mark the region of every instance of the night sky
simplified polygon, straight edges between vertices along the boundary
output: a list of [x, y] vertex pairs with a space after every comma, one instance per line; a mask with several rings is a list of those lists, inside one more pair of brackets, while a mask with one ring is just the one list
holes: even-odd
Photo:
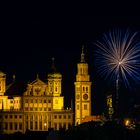
[[[105, 101], [105, 97], [106, 93], [112, 90], [112, 85], [97, 75], [96, 69], [94, 65], [94, 47], [93, 43], [97, 40], [101, 38], [103, 33], [105, 33], [112, 29], [118, 28], [123, 30], [128, 28], [133, 31], [140, 31], [140, 16], [79, 16], [72, 14], [63, 12], [53, 13], [48, 12], [44, 13], [37, 10], [25, 12], [23, 11], [8, 12], [3, 18], [1, 27], [1, 38], [0, 47], [1, 51], [0, 60], [0, 70], [7, 74], [7, 84], [12, 80], [12, 75], [15, 74], [17, 80], [31, 81], [35, 79], [37, 74], [39, 74], [40, 79], [45, 80], [47, 79], [47, 75], [50, 69], [51, 65], [51, 58], [55, 56], [55, 64], [57, 69], [61, 72], [63, 77], [63, 81], [62, 85], [63, 91], [62, 95], [66, 96], [65, 97], [65, 104], [66, 106], [70, 104], [70, 98], [74, 98], [74, 82], [76, 77], [77, 63], [80, 61], [81, 48], [83, 44], [85, 47], [85, 58], [89, 65], [89, 74], [91, 75], [92, 87], [92, 110], [93, 114], [103, 112], [104, 108]], [[139, 86], [130, 91], [123, 89], [124, 94], [125, 95], [121, 98], [125, 100], [124, 96], [128, 95], [128, 102], [129, 106], [130, 106], [136, 103], [140, 103], [137, 99], [140, 97], [139, 92]]]

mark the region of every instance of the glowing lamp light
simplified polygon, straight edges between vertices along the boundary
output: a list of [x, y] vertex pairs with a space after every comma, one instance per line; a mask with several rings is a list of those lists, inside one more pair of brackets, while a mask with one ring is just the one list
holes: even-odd
[[130, 124], [130, 120], [128, 119], [126, 120], [125, 121], [125, 126], [129, 126]]
[[44, 125], [45, 129], [47, 125], [45, 122]]

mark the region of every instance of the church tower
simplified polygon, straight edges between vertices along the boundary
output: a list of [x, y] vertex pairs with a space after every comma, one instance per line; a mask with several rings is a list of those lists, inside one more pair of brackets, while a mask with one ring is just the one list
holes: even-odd
[[52, 58], [52, 64], [51, 71], [48, 75], [48, 86], [49, 94], [53, 96], [60, 96], [61, 94], [61, 85], [62, 75], [58, 72], [57, 71], [54, 64], [54, 58]]
[[82, 120], [83, 119], [87, 116], [91, 116], [91, 88], [90, 75], [88, 73], [88, 65], [85, 61], [84, 54], [84, 47], [82, 47], [81, 59], [80, 63], [77, 64], [77, 69], [76, 82], [74, 83], [75, 85], [75, 124], [78, 125], [76, 124], [81, 124]]
[[61, 86], [62, 76], [56, 69], [54, 63], [54, 58], [52, 58], [52, 64], [51, 71], [48, 75], [48, 88], [49, 96], [52, 96], [53, 98], [53, 102], [52, 100], [53, 104], [53, 109], [63, 109], [64, 107], [64, 98], [65, 97], [61, 96]]

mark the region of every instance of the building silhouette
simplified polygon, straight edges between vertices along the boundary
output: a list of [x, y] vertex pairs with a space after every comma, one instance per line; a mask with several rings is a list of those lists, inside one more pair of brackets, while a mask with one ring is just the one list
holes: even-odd
[[6, 74], [0, 71], [0, 128], [1, 132], [10, 134], [11, 133], [20, 132], [25, 133], [27, 130], [32, 131], [48, 131], [49, 128], [53, 128], [54, 130], [58, 130], [62, 128], [68, 129], [73, 124], [77, 125], [87, 121], [95, 120], [99, 120], [101, 116], [91, 116], [91, 85], [90, 76], [88, 73], [88, 64], [85, 60], [84, 52], [84, 48], [82, 48], [81, 59], [79, 63], [77, 64], [77, 68], [76, 81], [74, 82], [75, 86], [75, 121], [74, 116], [73, 107], [65, 109], [64, 106], [64, 96], [61, 95], [62, 83], [62, 76], [60, 72], [58, 72], [54, 64], [54, 57], [52, 60], [51, 72], [48, 73], [47, 82], [45, 82], [39, 78], [38, 74], [35, 80], [29, 83], [17, 82], [14, 74], [13, 78], [13, 82], [6, 86]]
[[28, 130], [33, 131], [46, 131], [50, 128], [54, 128], [54, 130], [60, 130], [58, 129], [63, 128], [67, 129], [72, 125], [73, 121], [73, 112], [71, 108], [69, 109], [64, 109], [64, 96], [61, 95], [61, 89], [62, 75], [58, 72], [57, 71], [54, 65], [54, 58], [51, 71], [48, 75], [47, 83], [43, 81], [39, 78], [38, 74], [35, 80], [27, 84], [21, 84], [17, 82], [16, 83], [15, 76], [13, 78], [13, 82], [10, 84], [6, 86], [6, 76], [7, 75], [2, 72], [0, 72], [0, 111], [1, 109], [0, 116], [0, 128], [2, 133], [8, 133], [8, 134], [16, 132], [20, 132], [24, 133]]

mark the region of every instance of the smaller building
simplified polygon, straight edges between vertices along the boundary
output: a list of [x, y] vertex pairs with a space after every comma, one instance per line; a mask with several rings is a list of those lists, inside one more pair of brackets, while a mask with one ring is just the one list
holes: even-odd
[[108, 95], [107, 98], [107, 117], [108, 119], [112, 119], [114, 112], [113, 104], [112, 95]]

